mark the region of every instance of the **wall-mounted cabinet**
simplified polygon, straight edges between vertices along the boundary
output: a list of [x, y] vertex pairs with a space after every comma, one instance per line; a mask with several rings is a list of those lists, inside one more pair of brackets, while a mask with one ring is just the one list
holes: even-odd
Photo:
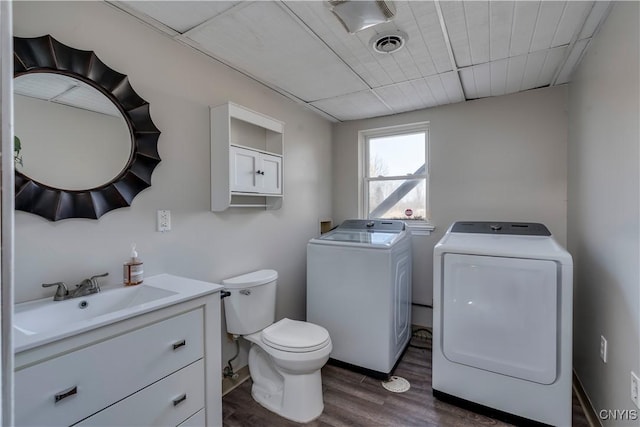
[[232, 103], [228, 103], [211, 108], [211, 210], [216, 211], [223, 211], [231, 207], [257, 207], [269, 209], [279, 209], [282, 203], [283, 193], [283, 147], [284, 123], [262, 114]]

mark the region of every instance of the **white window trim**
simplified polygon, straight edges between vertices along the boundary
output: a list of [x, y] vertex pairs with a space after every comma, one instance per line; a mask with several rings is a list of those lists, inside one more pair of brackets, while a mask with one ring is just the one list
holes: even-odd
[[[426, 169], [425, 174], [414, 175], [419, 178], [425, 178], [426, 216], [426, 220], [411, 220], [407, 221], [407, 225], [413, 234], [421, 235], [427, 235], [436, 228], [431, 222], [430, 195], [430, 181], [431, 159], [430, 148], [431, 144], [430, 137], [430, 123], [429, 121], [378, 128], [362, 130], [358, 132], [359, 149], [358, 151], [359, 155], [358, 174], [359, 186], [358, 208], [360, 218], [367, 219], [367, 208], [368, 186], [365, 184], [369, 181], [375, 181], [376, 177], [367, 177], [368, 160], [368, 148], [367, 139], [372, 138], [421, 132], [425, 132], [427, 141], [426, 148]], [[396, 178], [396, 177], [384, 177], [384, 180]]]

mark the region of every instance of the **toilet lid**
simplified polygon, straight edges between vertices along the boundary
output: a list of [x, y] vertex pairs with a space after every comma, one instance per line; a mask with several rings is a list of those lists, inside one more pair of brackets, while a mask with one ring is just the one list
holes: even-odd
[[327, 330], [321, 326], [310, 323], [285, 318], [265, 328], [262, 332], [262, 340], [266, 345], [279, 350], [291, 352], [310, 352], [325, 347], [330, 340], [329, 334]]

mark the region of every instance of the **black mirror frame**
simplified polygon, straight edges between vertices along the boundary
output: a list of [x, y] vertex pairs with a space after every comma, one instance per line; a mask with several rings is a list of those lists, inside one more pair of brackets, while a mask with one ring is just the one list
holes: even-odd
[[56, 221], [69, 218], [84, 218], [97, 219], [105, 213], [114, 209], [129, 206], [137, 194], [151, 185], [151, 176], [154, 169], [161, 160], [156, 147], [160, 133], [152, 121], [149, 112], [149, 103], [142, 99], [132, 88], [126, 75], [117, 72], [106, 65], [91, 51], [84, 51], [68, 47], [47, 34], [46, 36], [31, 38], [14, 37], [14, 78], [29, 73], [54, 73], [66, 75], [82, 81], [97, 89], [112, 101], [122, 113], [130, 132], [132, 144], [131, 154], [125, 167], [113, 180], [100, 186], [85, 190], [67, 190], [55, 188], [36, 181], [16, 170], [15, 175], [15, 209], [39, 215], [51, 221]]

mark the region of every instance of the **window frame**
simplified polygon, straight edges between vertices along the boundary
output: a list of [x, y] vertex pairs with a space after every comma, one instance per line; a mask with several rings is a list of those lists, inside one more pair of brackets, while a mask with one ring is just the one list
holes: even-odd
[[[413, 179], [424, 179], [425, 183], [425, 218], [420, 220], [406, 219], [408, 225], [416, 227], [425, 227], [432, 230], [431, 223], [430, 196], [429, 186], [430, 182], [430, 136], [429, 121], [364, 130], [358, 132], [360, 145], [359, 184], [360, 189], [359, 206], [359, 216], [364, 219], [369, 219], [369, 183], [379, 181], [395, 181]], [[414, 174], [398, 176], [369, 177], [369, 141], [375, 138], [395, 136], [416, 133], [425, 133], [425, 172], [421, 174]]]

